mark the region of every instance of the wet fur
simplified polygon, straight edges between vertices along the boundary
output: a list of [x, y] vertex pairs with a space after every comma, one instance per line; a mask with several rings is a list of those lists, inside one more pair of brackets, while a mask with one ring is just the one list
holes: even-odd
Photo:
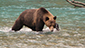
[[[48, 24], [47, 27], [50, 23], [51, 25], [51, 23], [48, 22], [53, 21], [54, 23], [52, 24], [56, 24], [55, 21], [55, 20], [52, 19], [50, 20], [46, 23], [45, 18], [46, 16], [50, 18], [53, 18], [54, 17], [50, 12], [45, 9], [45, 8], [42, 7], [38, 9], [29, 9], [22, 12], [15, 22], [12, 28], [12, 30], [16, 31], [20, 30], [23, 26], [24, 25], [30, 28], [34, 31], [42, 31], [42, 30], [44, 26], [44, 24]], [[50, 15], [50, 16], [49, 17], [49, 15]]]

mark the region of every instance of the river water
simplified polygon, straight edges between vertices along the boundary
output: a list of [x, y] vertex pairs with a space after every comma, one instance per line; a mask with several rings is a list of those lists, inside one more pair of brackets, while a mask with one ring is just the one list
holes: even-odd
[[[85, 46], [85, 8], [75, 8], [64, 0], [0, 0], [0, 48], [84, 48]], [[44, 7], [49, 11], [55, 16], [57, 16], [57, 20], [55, 21], [59, 24], [60, 28], [60, 31], [58, 31], [54, 30], [54, 32], [50, 32], [48, 28], [45, 26], [43, 30], [44, 33], [41, 33], [43, 34], [33, 31], [30, 29], [26, 27], [23, 27], [20, 31], [16, 32], [9, 32], [15, 21], [22, 11], [27, 10], [25, 9], [29, 9], [40, 8], [40, 7]], [[84, 2], [84, 0], [80, 0], [83, 2]]]

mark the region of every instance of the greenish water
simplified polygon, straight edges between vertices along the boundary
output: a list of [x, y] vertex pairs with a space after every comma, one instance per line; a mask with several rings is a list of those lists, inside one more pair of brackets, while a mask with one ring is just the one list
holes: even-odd
[[[73, 8], [73, 6], [72, 6], [64, 0], [0, 0], [0, 48], [84, 48], [85, 46], [85, 8]], [[21, 31], [15, 32], [9, 32], [9, 31], [13, 25], [15, 21], [22, 11], [27, 10], [25, 9], [29, 9], [40, 8], [40, 7], [44, 7], [53, 14], [53, 15], [58, 17], [56, 21], [59, 25], [61, 30], [60, 31], [56, 31], [56, 29], [53, 33], [49, 32], [49, 30], [45, 25], [45, 28], [43, 30], [45, 31], [42, 31], [47, 33], [39, 34], [36, 32], [30, 30], [29, 28], [25, 27], [20, 30]], [[80, 0], [83, 2], [85, 2], [84, 0]]]

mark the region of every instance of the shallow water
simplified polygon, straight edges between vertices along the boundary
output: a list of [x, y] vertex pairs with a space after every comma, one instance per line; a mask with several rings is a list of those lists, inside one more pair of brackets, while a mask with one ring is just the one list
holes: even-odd
[[[0, 48], [84, 48], [85, 46], [85, 8], [73, 8], [73, 6], [72, 6], [64, 0], [49, 0], [51, 1], [45, 0], [12, 0], [14, 1], [10, 0], [0, 0]], [[60, 31], [58, 31], [54, 30], [54, 32], [50, 32], [48, 28], [45, 26], [43, 30], [44, 33], [40, 33], [33, 31], [30, 29], [26, 27], [22, 28], [20, 31], [16, 32], [10, 31], [12, 26], [13, 26], [14, 22], [20, 14], [23, 11], [27, 9], [31, 9], [38, 8], [40, 7], [44, 7], [48, 10], [55, 16], [57, 16], [57, 20], [55, 21], [59, 24], [60, 28]], [[80, 0], [83, 1], [85, 0]]]

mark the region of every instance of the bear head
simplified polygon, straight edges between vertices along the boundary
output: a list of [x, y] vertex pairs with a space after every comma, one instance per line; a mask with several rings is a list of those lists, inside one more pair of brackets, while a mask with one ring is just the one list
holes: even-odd
[[[40, 14], [40, 16], [42, 16], [41, 20], [42, 19], [42, 21], [45, 23], [46, 26], [49, 27], [50, 31], [53, 31], [54, 27], [56, 25], [56, 16], [53, 16], [49, 11], [42, 7], [41, 8], [39, 8], [39, 14]], [[43, 19], [42, 18], [43, 18]]]

